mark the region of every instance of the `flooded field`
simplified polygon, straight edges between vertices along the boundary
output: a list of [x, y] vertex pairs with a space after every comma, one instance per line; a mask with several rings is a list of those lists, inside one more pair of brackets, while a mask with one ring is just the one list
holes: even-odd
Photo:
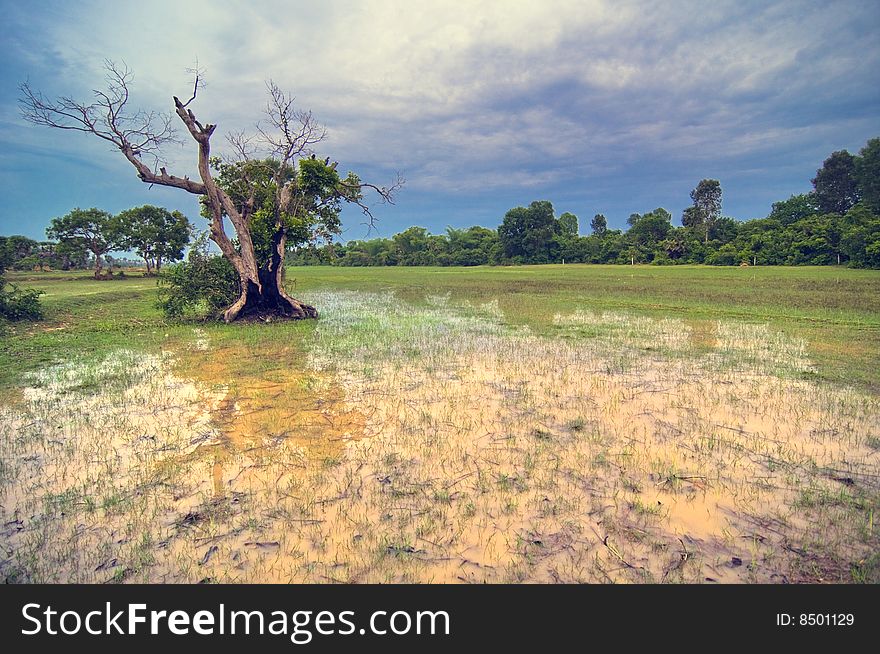
[[806, 343], [763, 324], [723, 320], [658, 319], [617, 311], [570, 310], [547, 317], [553, 329], [541, 335], [515, 321], [507, 304], [454, 301], [446, 294], [413, 303], [392, 292], [314, 291], [303, 298], [321, 308], [321, 319], [306, 339], [267, 352], [258, 345], [215, 339], [212, 326], [190, 328], [155, 352], [120, 349], [97, 361], [72, 359], [30, 375], [22, 392], [0, 409], [1, 575], [15, 582], [777, 582], [860, 581], [876, 563], [879, 539], [874, 521], [880, 498], [880, 398], [863, 389], [815, 381]]

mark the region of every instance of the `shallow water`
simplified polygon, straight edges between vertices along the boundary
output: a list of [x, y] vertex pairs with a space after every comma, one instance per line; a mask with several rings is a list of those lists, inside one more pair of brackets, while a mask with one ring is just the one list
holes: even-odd
[[415, 306], [388, 294], [371, 296], [341, 292], [307, 298], [322, 307], [322, 319], [304, 351], [289, 346], [270, 353], [280, 364], [268, 367], [266, 353], [211, 340], [210, 329], [193, 330], [192, 341], [160, 356], [124, 351], [102, 362], [51, 368], [34, 377], [21, 402], [2, 409], [3, 575], [13, 581], [607, 582], [849, 580], [850, 567], [878, 548], [872, 517], [878, 502], [880, 412], [878, 398], [793, 377], [812, 368], [803, 345], [763, 326], [638, 318], [619, 313], [558, 315], [553, 339], [506, 326], [498, 304], [453, 307], [446, 296]]

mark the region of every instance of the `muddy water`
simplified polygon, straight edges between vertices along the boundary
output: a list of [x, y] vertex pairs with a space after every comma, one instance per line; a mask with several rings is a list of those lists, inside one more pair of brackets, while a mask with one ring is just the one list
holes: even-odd
[[128, 354], [99, 365], [101, 373], [129, 371], [119, 384], [96, 394], [87, 370], [55, 370], [3, 414], [3, 575], [13, 581], [482, 582], [706, 582], [850, 580], [851, 566], [878, 549], [871, 516], [877, 507], [880, 462], [872, 440], [880, 431], [878, 400], [847, 389], [830, 388], [768, 372], [771, 365], [784, 372], [807, 367], [802, 347], [760, 327], [633, 319], [623, 314], [573, 314], [554, 321], [579, 337], [552, 340], [502, 326], [497, 304], [452, 315], [442, 298], [419, 310], [388, 296], [368, 299], [341, 293], [321, 300], [325, 317], [307, 355], [293, 348], [271, 353], [282, 364], [267, 369], [265, 353], [213, 343], [207, 332], [193, 332], [193, 342], [162, 358]]

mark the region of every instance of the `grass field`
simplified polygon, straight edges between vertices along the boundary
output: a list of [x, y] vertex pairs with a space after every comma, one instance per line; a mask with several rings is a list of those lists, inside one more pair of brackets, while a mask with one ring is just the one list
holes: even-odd
[[0, 343], [3, 576], [10, 581], [699, 582], [878, 581], [880, 573], [875, 515], [880, 499], [880, 272], [829, 268], [735, 268], [565, 265], [503, 268], [288, 268], [288, 290], [319, 307], [320, 321], [266, 324], [167, 323], [155, 307], [155, 280], [141, 277], [95, 282], [85, 273], [12, 274], [11, 281], [45, 291], [46, 322], [10, 326]]

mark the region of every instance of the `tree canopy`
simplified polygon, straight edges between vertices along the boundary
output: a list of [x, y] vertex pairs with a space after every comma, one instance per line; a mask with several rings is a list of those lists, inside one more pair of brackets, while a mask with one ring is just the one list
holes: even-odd
[[189, 242], [192, 231], [192, 226], [186, 217], [180, 212], [150, 205], [146, 205], [122, 211], [115, 219], [115, 228], [121, 233], [120, 244], [123, 249], [134, 250], [145, 262], [148, 274], [160, 271], [163, 262], [176, 261], [182, 259], [184, 249]]
[[94, 273], [96, 278], [100, 277], [104, 264], [104, 257], [107, 253], [120, 248], [124, 242], [124, 235], [119, 228], [119, 224], [110, 213], [93, 207], [89, 209], [75, 208], [66, 215], [52, 219], [50, 226], [46, 231], [48, 237], [56, 239], [71, 249], [85, 249], [94, 256]]
[[858, 202], [860, 197], [859, 186], [856, 177], [856, 164], [855, 157], [845, 150], [833, 152], [825, 161], [812, 180], [816, 199], [819, 209], [824, 213], [831, 213], [844, 214]]
[[687, 219], [682, 221], [686, 226], [695, 227], [699, 225], [703, 226], [705, 242], [708, 243], [710, 230], [715, 222], [721, 216], [722, 198], [722, 189], [719, 181], [714, 179], [702, 179], [690, 194], [693, 203], [692, 207], [686, 210]]
[[534, 201], [527, 207], [516, 207], [507, 212], [498, 231], [500, 240], [506, 256], [515, 261], [526, 261], [540, 263], [552, 261], [557, 247], [553, 237], [560, 233], [559, 221], [555, 218], [552, 204], [548, 201]]

